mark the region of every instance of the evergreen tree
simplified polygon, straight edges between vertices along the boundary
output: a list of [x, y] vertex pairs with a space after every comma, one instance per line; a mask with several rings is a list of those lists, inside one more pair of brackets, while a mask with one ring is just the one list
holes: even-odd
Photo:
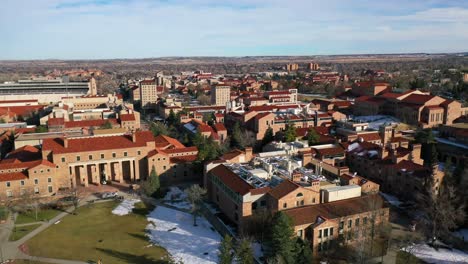
[[285, 135], [285, 141], [288, 142], [292, 142], [296, 140], [296, 130], [294, 124], [290, 123], [289, 122], [286, 126], [285, 132], [284, 137]]
[[219, 250], [220, 253], [218, 254], [219, 264], [231, 264], [233, 260], [232, 249], [233, 251], [233, 244], [232, 237], [228, 235], [225, 235], [220, 245]]
[[313, 259], [313, 257], [310, 242], [307, 240], [302, 240], [299, 236], [296, 240], [296, 245], [295, 249], [296, 259], [295, 263], [300, 264], [308, 264], [312, 263]]
[[102, 129], [112, 129], [112, 124], [111, 122], [107, 120], [104, 124], [99, 127]]
[[244, 147], [242, 143], [243, 143], [242, 137], [242, 133], [239, 122], [236, 122], [233, 127], [230, 140], [230, 144], [232, 148], [236, 148], [243, 149]]
[[238, 263], [247, 264], [253, 264], [254, 262], [254, 256], [252, 247], [250, 241], [246, 239], [242, 239], [239, 243], [238, 247], [237, 248], [236, 260]]
[[157, 174], [154, 166], [153, 165], [149, 176], [147, 180], [142, 183], [141, 186], [146, 195], [151, 196], [152, 196], [156, 195], [160, 187], [160, 184], [159, 177]]
[[158, 122], [152, 122], [150, 125], [150, 130], [155, 137], [161, 135], [169, 135], [169, 131], [167, 127], [162, 123]]
[[270, 126], [265, 132], [264, 136], [262, 140], [262, 147], [268, 144], [274, 140], [274, 137], [273, 130]]
[[311, 127], [308, 131], [306, 137], [307, 140], [309, 145], [310, 146], [314, 145], [318, 143], [320, 139], [320, 135]]
[[295, 235], [294, 230], [292, 226], [292, 221], [284, 212], [278, 211], [274, 216], [272, 221], [270, 233], [270, 237], [267, 242], [269, 248], [269, 252], [268, 257], [276, 257], [276, 255], [281, 256], [285, 263], [294, 263], [295, 259], [295, 241], [294, 239]]
[[177, 125], [177, 118], [173, 110], [171, 109], [168, 116], [166, 120], [168, 125], [168, 126], [172, 126]]

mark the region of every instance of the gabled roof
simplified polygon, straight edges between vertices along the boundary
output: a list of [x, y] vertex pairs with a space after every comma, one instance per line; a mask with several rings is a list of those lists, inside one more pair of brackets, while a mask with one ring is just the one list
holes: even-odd
[[154, 139], [156, 146], [156, 148], [166, 149], [169, 148], [185, 148], [185, 146], [176, 139], [164, 135], [160, 135], [154, 138]]
[[436, 96], [431, 95], [419, 94], [412, 94], [402, 100], [402, 102], [412, 104], [424, 104], [428, 101], [435, 97]]
[[55, 153], [64, 153], [87, 152], [105, 150], [144, 147], [150, 142], [154, 141], [154, 135], [149, 131], [136, 131], [136, 142], [132, 142], [132, 136], [124, 135], [82, 138], [68, 138], [68, 147], [64, 147], [64, 138], [48, 138], [43, 140], [42, 148], [46, 151], [51, 151]]
[[243, 196], [244, 195], [250, 192], [251, 189], [255, 189], [255, 188], [242, 179], [228, 168], [225, 165], [221, 164], [211, 170], [210, 172], [214, 177], [218, 177], [220, 180], [222, 182], [229, 188], [235, 192]]
[[294, 225], [316, 224], [319, 218], [331, 220], [362, 213], [384, 208], [386, 207], [384, 202], [380, 195], [377, 194], [373, 195], [369, 195], [326, 203], [305, 206], [284, 210], [283, 212], [292, 218]]
[[120, 116], [120, 120], [123, 121], [135, 121], [135, 115], [133, 114], [121, 114]]
[[41, 159], [41, 151], [37, 148], [33, 146], [27, 145], [22, 147], [12, 151], [12, 152], [8, 153], [4, 160], [3, 159], [0, 163], [1, 163], [9, 162], [9, 160], [17, 160], [21, 162], [23, 162]]
[[285, 196], [299, 188], [300, 186], [293, 182], [289, 180], [284, 180], [284, 181], [280, 183], [280, 184], [273, 188], [268, 192], [272, 197], [276, 199], [280, 199]]

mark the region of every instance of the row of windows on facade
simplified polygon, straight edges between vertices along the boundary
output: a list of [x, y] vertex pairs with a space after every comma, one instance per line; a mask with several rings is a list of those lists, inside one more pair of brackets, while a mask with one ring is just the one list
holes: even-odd
[[[12, 198], [13, 196], [13, 192], [10, 190], [6, 190], [6, 194], [7, 198]], [[40, 192], [39, 187], [34, 187], [34, 194], [39, 194]], [[20, 188], [20, 196], [25, 195], [26, 191], [23, 187], [21, 190]], [[53, 186], [49, 185], [48, 186], [48, 192], [51, 193], [53, 192]]]
[[[11, 182], [7, 181], [6, 183], [6, 187], [10, 187], [12, 186]], [[34, 179], [34, 183], [35, 185], [39, 184], [39, 179], [35, 178], [37, 179]], [[25, 185], [25, 181], [23, 180], [20, 181], [20, 186], [24, 186]], [[52, 178], [50, 176], [47, 180], [48, 183], [51, 183], [52, 182]]]
[[[76, 161], [80, 161], [81, 160], [81, 156], [77, 155], [79, 156], [76, 156]], [[112, 158], [116, 158], [117, 156], [117, 155], [114, 151], [112, 154]], [[105, 154], [101, 153], [100, 156], [101, 159], [103, 159], [105, 158]], [[89, 160], [93, 160], [93, 155], [90, 154], [88, 157]], [[64, 163], [66, 162], [66, 158], [64, 157], [61, 158], [62, 163]], [[128, 152], [124, 152], [123, 156], [126, 157], [128, 156]], [[137, 155], [141, 155], [141, 151], [137, 151]]]

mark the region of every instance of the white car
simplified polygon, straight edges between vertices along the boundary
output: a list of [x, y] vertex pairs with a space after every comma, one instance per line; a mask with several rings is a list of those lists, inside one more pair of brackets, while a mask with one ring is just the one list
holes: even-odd
[[104, 199], [116, 198], [118, 196], [118, 192], [104, 192], [106, 193], [102, 193], [101, 198]]

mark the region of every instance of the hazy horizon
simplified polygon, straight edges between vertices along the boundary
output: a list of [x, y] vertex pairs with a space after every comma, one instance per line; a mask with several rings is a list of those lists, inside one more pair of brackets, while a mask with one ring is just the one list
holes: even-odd
[[417, 0], [409, 2], [402, 0], [384, 2], [365, 0], [352, 1], [336, 0], [323, 1], [313, 0], [282, 1], [242, 0], [235, 1], [195, 0], [47, 0], [40, 1], [25, 0], [1, 2], [0, 35], [4, 37], [0, 43], [0, 60], [83, 60], [138, 59], [169, 57], [223, 57], [355, 55], [425, 53], [463, 53], [468, 42], [468, 1], [458, 0]]

